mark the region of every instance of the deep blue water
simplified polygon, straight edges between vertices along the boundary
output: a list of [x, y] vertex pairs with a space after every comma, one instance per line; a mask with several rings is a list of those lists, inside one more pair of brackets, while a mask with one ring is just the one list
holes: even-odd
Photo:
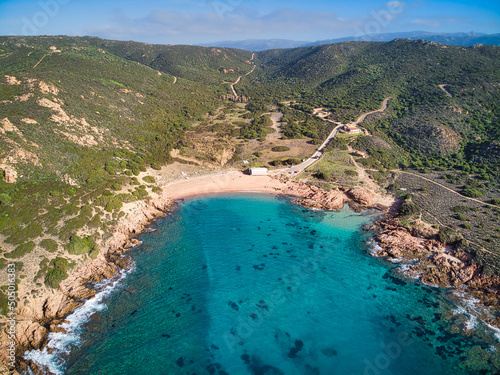
[[73, 348], [66, 364], [66, 374], [208, 374], [253, 375], [300, 374], [323, 375], [344, 374], [443, 375], [478, 374], [477, 370], [467, 369], [468, 351], [475, 345], [486, 348], [488, 344], [473, 336], [463, 337], [452, 328], [460, 323], [444, 291], [401, 280], [392, 275], [390, 265], [367, 254], [367, 234], [360, 228], [374, 219], [375, 212], [354, 213], [347, 208], [338, 212], [314, 212], [277, 198], [264, 195], [234, 195], [199, 198], [182, 203], [174, 214], [155, 223], [157, 231], [140, 235], [142, 245], [131, 252], [136, 268], [107, 300], [107, 308], [93, 315], [81, 338], [81, 348]]

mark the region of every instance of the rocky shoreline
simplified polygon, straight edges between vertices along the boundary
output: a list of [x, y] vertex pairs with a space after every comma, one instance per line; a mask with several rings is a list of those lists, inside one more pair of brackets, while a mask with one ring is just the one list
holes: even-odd
[[483, 308], [477, 310], [478, 318], [491, 327], [500, 327], [500, 277], [484, 273], [482, 268], [473, 258], [471, 254], [458, 247], [447, 246], [436, 239], [438, 230], [426, 225], [409, 229], [399, 224], [391, 215], [377, 222], [371, 229], [377, 231], [373, 239], [376, 244], [372, 251], [373, 255], [404, 266], [396, 269], [401, 277], [414, 279], [428, 286], [446, 288], [456, 295], [467, 295], [480, 303]]
[[[111, 238], [101, 245], [102, 251], [96, 259], [86, 261], [66, 279], [62, 281], [58, 289], [50, 295], [45, 297], [26, 306], [20, 306], [18, 310], [16, 332], [16, 370], [3, 368], [1, 374], [18, 374], [25, 371], [29, 368], [36, 373], [41, 373], [35, 364], [22, 358], [23, 353], [30, 350], [43, 349], [47, 343], [49, 333], [65, 331], [59, 326], [64, 322], [66, 317], [96, 294], [96, 290], [92, 288], [90, 284], [112, 278], [123, 270], [129, 268], [132, 263], [129, 257], [123, 255], [136, 241], [133, 237], [142, 232], [147, 225], [154, 219], [165, 215], [169, 210], [173, 209], [173, 201], [160, 197], [146, 202], [134, 202], [137, 208], [134, 214], [122, 220], [116, 227]], [[7, 342], [6, 331], [2, 330], [2, 344]], [[6, 347], [2, 351], [2, 356], [6, 364]]]
[[[474, 295], [486, 304], [498, 306], [499, 298], [500, 278], [485, 276], [467, 253], [455, 253], [434, 239], [435, 231], [428, 229], [413, 232], [397, 223], [389, 212], [392, 207], [381, 205], [380, 195], [365, 188], [360, 187], [342, 190], [336, 189], [328, 191], [307, 184], [280, 178], [280, 184], [272, 188], [275, 194], [294, 197], [295, 202], [305, 207], [326, 210], [341, 210], [347, 202], [354, 210], [369, 208], [376, 208], [386, 212], [386, 216], [369, 229], [376, 230], [374, 238], [381, 248], [372, 255], [392, 260], [401, 258], [411, 264], [406, 277], [414, 277], [427, 284], [445, 287], [457, 287], [464, 285], [472, 289]], [[72, 311], [94, 296], [96, 292], [88, 284], [111, 278], [131, 266], [131, 260], [125, 254], [130, 247], [134, 245], [134, 237], [143, 231], [150, 222], [174, 209], [177, 204], [171, 199], [162, 195], [145, 202], [133, 202], [134, 208], [129, 215], [123, 218], [115, 228], [112, 236], [101, 247], [104, 251], [94, 260], [89, 260], [83, 264], [65, 280], [61, 283], [57, 291], [44, 299], [19, 308], [18, 312], [16, 366], [17, 371], [26, 371], [28, 367], [36, 373], [41, 373], [35, 364], [22, 358], [24, 351], [42, 349], [48, 343], [48, 333], [63, 331], [59, 326]], [[489, 323], [500, 326], [500, 317]], [[6, 369], [3, 373], [10, 374], [19, 374]], [[4, 331], [2, 341], [6, 343]]]

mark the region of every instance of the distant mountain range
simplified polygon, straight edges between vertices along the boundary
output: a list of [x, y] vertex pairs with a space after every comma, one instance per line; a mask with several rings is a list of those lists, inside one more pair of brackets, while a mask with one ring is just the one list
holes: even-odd
[[272, 49], [279, 49], [294, 48], [303, 46], [310, 45], [311, 42], [305, 41], [298, 41], [282, 39], [248, 39], [250, 40], [236, 41], [224, 41], [212, 43], [199, 44], [199, 46], [211, 47], [228, 48], [234, 48], [253, 51], [257, 52], [260, 51]]
[[443, 44], [463, 46], [471, 46], [476, 44], [493, 45], [500, 46], [500, 34], [488, 34], [471, 32], [469, 33], [460, 33], [440, 34], [418, 31], [412, 32], [386, 33], [355, 36], [311, 42], [298, 41], [281, 39], [257, 39], [238, 41], [225, 41], [212, 43], [200, 44], [202, 46], [236, 48], [253, 51], [260, 51], [272, 49], [276, 49], [293, 48], [305, 46], [313, 46], [338, 43], [350, 41], [368, 41], [385, 42], [400, 39], [425, 40]]

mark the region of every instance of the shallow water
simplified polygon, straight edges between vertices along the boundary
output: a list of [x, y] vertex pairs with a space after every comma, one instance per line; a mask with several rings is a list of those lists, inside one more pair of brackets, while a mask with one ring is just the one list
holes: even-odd
[[131, 252], [136, 267], [107, 302], [108, 308], [95, 314], [86, 325], [78, 348], [74, 347], [66, 361], [64, 372], [68, 374], [228, 374], [232, 375], [283, 374], [405, 374], [468, 374], [489, 373], [490, 364], [478, 363], [484, 355], [472, 360], [470, 349], [474, 347], [486, 350], [494, 360], [494, 338], [463, 337], [452, 327], [468, 323], [456, 313], [444, 290], [423, 286], [394, 277], [389, 264], [369, 256], [366, 243], [367, 235], [359, 229], [373, 220], [375, 212], [354, 213], [347, 208], [338, 212], [314, 212], [267, 195], [235, 195], [199, 198], [182, 203], [173, 216], [159, 220], [155, 225], [157, 231], [141, 235], [142, 245]]

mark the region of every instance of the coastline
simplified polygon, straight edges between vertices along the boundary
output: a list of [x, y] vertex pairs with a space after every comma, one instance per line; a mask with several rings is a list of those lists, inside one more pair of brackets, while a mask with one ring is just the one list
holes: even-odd
[[[89, 288], [88, 284], [110, 279], [131, 266], [132, 262], [126, 255], [128, 249], [136, 244], [134, 237], [143, 231], [154, 219], [165, 215], [176, 206], [176, 201], [204, 195], [235, 193], [256, 193], [291, 196], [295, 197], [297, 203], [307, 207], [328, 210], [341, 209], [345, 203], [354, 203], [357, 207], [369, 208], [377, 206], [380, 210], [385, 202], [394, 202], [393, 198], [357, 188], [346, 191], [339, 190], [325, 191], [283, 175], [254, 176], [246, 175], [236, 170], [214, 172], [186, 178], [184, 174], [170, 178], [166, 178], [168, 166], [159, 171], [150, 170], [140, 175], [154, 175], [163, 191], [158, 194], [153, 193], [148, 201], [138, 201], [124, 204], [122, 210], [125, 214], [113, 229], [110, 238], [98, 243], [101, 250], [96, 260], [88, 259], [73, 270], [67, 279], [63, 280], [57, 290], [49, 290], [39, 298], [30, 300], [29, 304], [18, 308], [18, 318], [16, 336], [16, 370], [26, 371], [29, 365], [36, 371], [36, 366], [21, 358], [26, 351], [42, 349], [47, 345], [49, 333], [64, 331], [60, 326], [73, 311], [95, 296], [96, 290]], [[2, 342], [7, 342], [5, 332], [2, 330]], [[12, 373], [5, 369], [5, 373]]]
[[[478, 320], [493, 331], [496, 338], [500, 343], [500, 317], [498, 313], [500, 304], [500, 277], [487, 274], [477, 262], [467, 248], [467, 243], [457, 243], [451, 246], [442, 243], [436, 240], [438, 230], [429, 225], [422, 223], [411, 228], [407, 228], [399, 223], [391, 216], [376, 222], [374, 226], [377, 230], [373, 238], [372, 256], [381, 258], [396, 265], [395, 272], [398, 276], [415, 280], [424, 285], [446, 289], [455, 300], [463, 303], [465, 311], [473, 320]], [[474, 324], [466, 324], [462, 329], [466, 333], [474, 329]]]
[[[162, 172], [148, 171], [148, 174], [155, 174], [163, 191], [159, 194], [153, 194], [150, 200], [133, 202], [125, 204], [122, 210], [125, 214], [116, 225], [110, 238], [100, 244], [101, 252], [95, 260], [87, 260], [74, 271], [60, 286], [56, 292], [19, 309], [23, 320], [19, 320], [18, 335], [17, 369], [26, 370], [29, 365], [36, 371], [36, 366], [23, 359], [22, 355], [28, 350], [41, 349], [47, 345], [49, 332], [63, 332], [60, 326], [73, 311], [95, 295], [96, 291], [85, 286], [90, 282], [99, 282], [113, 277], [131, 266], [132, 262], [126, 255], [128, 249], [136, 244], [134, 237], [143, 231], [155, 218], [163, 216], [176, 207], [176, 201], [206, 195], [236, 193], [256, 193], [293, 196], [296, 203], [306, 207], [327, 210], [340, 210], [348, 202], [353, 209], [370, 208], [377, 208], [387, 213], [394, 206], [395, 198], [359, 186], [348, 190], [335, 190], [327, 191], [306, 184], [288, 176], [246, 176], [239, 171], [232, 170], [206, 174], [193, 177], [179, 177], [171, 179], [162, 179]], [[382, 250], [371, 255], [387, 258], [396, 258], [398, 245], [405, 245], [404, 237], [418, 249], [442, 249], [437, 241], [421, 238], [424, 234], [430, 236], [434, 233], [413, 233], [402, 227], [391, 223], [391, 214], [380, 219], [371, 229], [377, 230], [373, 237]], [[436, 254], [447, 254], [444, 259], [450, 261], [453, 256], [436, 250]], [[448, 285], [442, 284], [438, 286], [451, 287]], [[448, 264], [440, 265], [445, 268]], [[375, 188], [373, 183], [370, 188]]]

